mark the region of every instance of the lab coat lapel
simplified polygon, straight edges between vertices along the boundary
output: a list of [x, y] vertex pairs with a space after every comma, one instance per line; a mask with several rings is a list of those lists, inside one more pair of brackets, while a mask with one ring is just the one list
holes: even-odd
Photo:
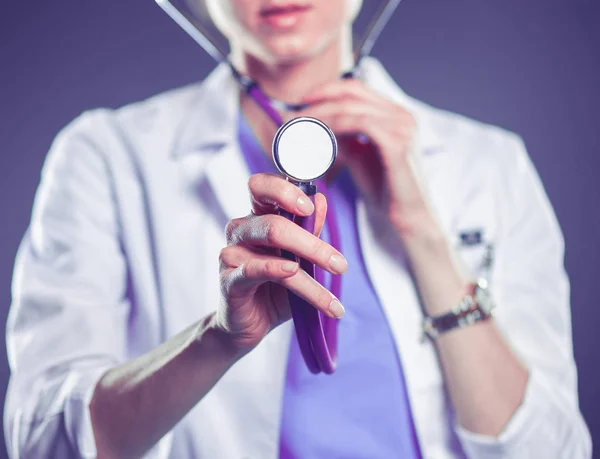
[[199, 94], [193, 103], [176, 144], [173, 154], [176, 160], [184, 162], [189, 171], [190, 178], [199, 182], [206, 179], [215, 198], [212, 204], [220, 207], [220, 214], [225, 216], [225, 221], [247, 215], [250, 209], [248, 197], [247, 184], [249, 177], [249, 171], [240, 149], [237, 137], [237, 122], [239, 114], [239, 89], [227, 66], [221, 63], [207, 78], [201, 86]]
[[[247, 184], [250, 173], [238, 141], [237, 123], [239, 114], [239, 89], [226, 66], [220, 65], [204, 82], [182, 130], [174, 156], [178, 161], [182, 161], [188, 171], [188, 180], [199, 182], [205, 181], [210, 188], [212, 197], [205, 193], [197, 198], [204, 201], [210, 212], [217, 213], [222, 217], [223, 225], [229, 220], [247, 215], [251, 211]], [[226, 402], [231, 410], [231, 435], [247, 447], [247, 457], [276, 457], [279, 440], [280, 418], [289, 341], [293, 331], [291, 324], [284, 324], [269, 334], [259, 346], [234, 365], [223, 378], [223, 383], [213, 389], [214, 396]], [[260, 427], [258, 435], [255, 427], [234, 421], [240, 419], [254, 419]], [[223, 239], [213, 241], [221, 246]]]
[[214, 193], [216, 200], [221, 206], [228, 220], [241, 217], [248, 215], [251, 209], [247, 184], [250, 176], [248, 168], [237, 142], [233, 142], [223, 147], [207, 164], [205, 171], [205, 175]]
[[[360, 197], [357, 206], [357, 223], [363, 258], [372, 283], [382, 305], [395, 340], [402, 366], [417, 435], [426, 431], [432, 422], [430, 407], [424, 402], [432, 391], [438, 393], [443, 383], [440, 367], [434, 347], [430, 340], [422, 340], [421, 328], [423, 316], [419, 295], [412, 278], [406, 254], [400, 241], [387, 219], [373, 206]], [[365, 79], [368, 85], [402, 105], [414, 115], [418, 124], [419, 147], [417, 151], [432, 204], [442, 228], [449, 233], [452, 226], [452, 211], [457, 187], [452, 183], [453, 171], [457, 166], [452, 154], [446, 150], [445, 143], [435, 129], [435, 121], [432, 117], [433, 109], [409, 97], [401, 91], [377, 61], [370, 59], [366, 63]]]

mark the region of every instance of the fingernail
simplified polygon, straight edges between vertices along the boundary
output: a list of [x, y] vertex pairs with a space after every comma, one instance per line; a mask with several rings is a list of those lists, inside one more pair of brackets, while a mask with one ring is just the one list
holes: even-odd
[[311, 200], [303, 196], [300, 196], [297, 200], [297, 206], [300, 211], [305, 214], [309, 215], [313, 213], [315, 209], [313, 204]]
[[329, 306], [329, 310], [332, 315], [336, 318], [341, 318], [345, 314], [345, 310], [339, 300], [335, 299], [333, 299], [330, 304]]
[[342, 273], [346, 271], [348, 267], [348, 264], [345, 258], [341, 256], [337, 255], [332, 255], [329, 260], [329, 265], [331, 269], [337, 273]]
[[296, 271], [298, 264], [290, 261], [291, 262], [285, 262], [281, 265], [281, 269], [285, 272], [291, 273]]

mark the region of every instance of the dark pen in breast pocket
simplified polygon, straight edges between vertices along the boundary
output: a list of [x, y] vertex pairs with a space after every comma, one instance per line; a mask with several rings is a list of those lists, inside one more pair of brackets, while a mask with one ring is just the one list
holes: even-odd
[[490, 271], [493, 266], [494, 260], [494, 244], [490, 241], [486, 241], [483, 229], [478, 228], [474, 229], [463, 230], [458, 233], [458, 237], [459, 247], [463, 253], [470, 252], [469, 256], [472, 268], [475, 270], [475, 274], [482, 277], [489, 277]]

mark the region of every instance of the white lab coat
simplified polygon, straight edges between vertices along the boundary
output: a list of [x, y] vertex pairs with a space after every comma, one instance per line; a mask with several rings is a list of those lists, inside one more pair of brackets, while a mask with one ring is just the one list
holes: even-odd
[[[247, 185], [249, 174], [236, 139], [238, 89], [225, 66], [218, 67], [204, 83], [191, 85], [118, 110], [95, 110], [81, 116], [57, 137], [46, 162], [29, 229], [18, 252], [7, 338], [12, 373], [5, 412], [5, 434], [11, 458], [70, 457], [95, 457], [95, 446], [87, 407], [96, 381], [108, 368], [146, 352], [215, 309], [219, 301], [218, 252], [225, 244], [223, 228], [227, 220], [249, 213]], [[373, 58], [362, 65], [367, 84], [411, 110], [418, 122], [422, 165], [432, 202], [441, 223], [466, 265], [476, 274], [488, 276], [498, 305], [495, 320], [531, 372], [523, 403], [498, 439], [477, 435], [457, 427], [433, 344], [421, 341], [422, 312], [402, 247], [388, 227], [362, 200], [358, 203], [358, 230], [366, 267], [391, 327], [400, 356], [419, 442], [424, 458], [588, 458], [591, 454], [590, 436], [578, 408], [576, 370], [572, 353], [568, 281], [563, 268], [563, 240], [555, 216], [521, 140], [511, 133], [427, 106], [405, 95]], [[234, 365], [202, 401], [146, 456], [150, 458], [274, 458], [278, 455], [279, 426], [291, 324], [287, 323], [270, 334], [257, 348]], [[460, 244], [460, 233], [481, 232], [481, 243]], [[494, 248], [494, 263], [487, 269], [484, 262], [488, 245]]]

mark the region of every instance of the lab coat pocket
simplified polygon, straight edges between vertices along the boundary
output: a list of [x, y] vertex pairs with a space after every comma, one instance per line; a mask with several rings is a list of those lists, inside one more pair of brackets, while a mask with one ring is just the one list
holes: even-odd
[[489, 231], [481, 227], [478, 228], [471, 228], [458, 230], [456, 236], [456, 249], [466, 274], [474, 278], [485, 278], [490, 282], [495, 258], [495, 241], [488, 235]]

